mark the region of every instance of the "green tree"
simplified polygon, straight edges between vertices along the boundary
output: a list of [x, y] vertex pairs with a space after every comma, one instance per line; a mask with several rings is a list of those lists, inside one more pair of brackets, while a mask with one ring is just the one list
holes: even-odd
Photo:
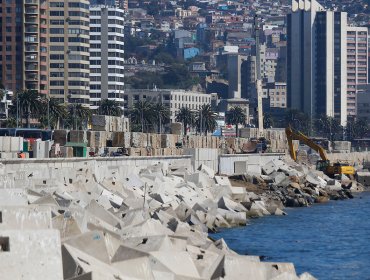
[[196, 126], [198, 130], [202, 135], [203, 131], [206, 135], [209, 132], [213, 132], [215, 129], [217, 125], [216, 120], [216, 114], [213, 112], [210, 104], [204, 104], [197, 113], [196, 120]]
[[114, 100], [105, 99], [101, 101], [99, 108], [99, 113], [103, 115], [110, 116], [121, 116], [123, 115], [123, 111], [118, 102]]
[[267, 113], [266, 112], [263, 116], [263, 125], [265, 129], [273, 127], [275, 123], [274, 119], [271, 114]]
[[[25, 90], [15, 95], [18, 100], [18, 102], [21, 114], [19, 115], [25, 115], [26, 119], [26, 127], [30, 127], [31, 114], [32, 115], [37, 116], [41, 111], [42, 109], [41, 95], [35, 90]], [[17, 101], [17, 100], [15, 100], [15, 105]]]
[[240, 106], [235, 106], [237, 107], [233, 107], [227, 112], [226, 117], [226, 119], [228, 124], [231, 124], [236, 126], [236, 137], [238, 137], [239, 128], [239, 124], [245, 125], [246, 115], [244, 111]]
[[192, 126], [194, 123], [195, 119], [194, 114], [190, 109], [186, 107], [183, 107], [179, 109], [176, 114], [176, 120], [177, 122], [181, 122], [183, 124], [183, 128], [184, 134], [185, 136], [187, 134], [187, 130], [188, 126]]
[[169, 122], [170, 120], [170, 115], [171, 115], [170, 111], [168, 107], [161, 103], [158, 103], [152, 106], [153, 113], [153, 121], [154, 119], [157, 126], [157, 129], [158, 133], [162, 133], [162, 126]]
[[353, 140], [354, 138], [358, 138], [360, 139], [366, 137], [366, 136], [369, 131], [369, 127], [368, 123], [366, 119], [360, 119], [355, 121], [353, 131]]
[[285, 119], [286, 126], [290, 126], [295, 130], [300, 131], [307, 135], [309, 135], [311, 130], [311, 121], [309, 116], [301, 111], [294, 109], [290, 109], [286, 112]]
[[[61, 120], [67, 118], [68, 114], [68, 112], [66, 106], [57, 99], [53, 98], [47, 99], [49, 98], [44, 97], [42, 98], [41, 99], [41, 108], [39, 117], [39, 121], [42, 127], [46, 128], [50, 124], [51, 128], [55, 128], [59, 129]], [[48, 117], [50, 118], [48, 121]]]
[[67, 127], [71, 127], [76, 130], [81, 129], [85, 129], [91, 117], [91, 110], [87, 107], [86, 107], [81, 104], [70, 104], [68, 107], [68, 117], [66, 121], [66, 125]]
[[150, 102], [142, 100], [135, 103], [133, 107], [131, 108], [129, 112], [131, 120], [132, 125], [132, 129], [135, 131], [147, 132], [149, 131], [151, 126], [155, 123], [156, 118], [154, 114], [153, 104]]

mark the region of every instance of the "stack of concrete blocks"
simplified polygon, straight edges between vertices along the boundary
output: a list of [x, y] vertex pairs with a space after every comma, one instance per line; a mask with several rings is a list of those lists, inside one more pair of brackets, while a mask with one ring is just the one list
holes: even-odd
[[271, 152], [284, 152], [288, 150], [286, 134], [284, 129], [267, 129], [265, 130], [264, 131], [264, 137], [271, 142], [270, 143]]
[[132, 132], [131, 135], [131, 147], [136, 148], [147, 147], [148, 143], [148, 136], [146, 133], [136, 132]]
[[129, 122], [128, 118], [118, 117], [113, 116], [93, 115], [92, 118], [92, 130], [98, 131], [117, 132], [125, 132], [129, 131]]
[[129, 132], [113, 132], [112, 135], [112, 146], [115, 147], [130, 148], [131, 146], [131, 133]]
[[26, 204], [17, 204], [8, 206], [0, 205], [1, 220], [0, 225], [0, 268], [2, 272], [1, 280], [20, 279], [47, 279], [58, 280], [63, 279], [63, 267], [62, 260], [61, 243], [59, 230], [52, 228], [51, 217], [52, 210], [50, 206], [36, 205], [31, 205], [27, 206], [27, 199], [25, 199]]
[[68, 132], [67, 130], [54, 130], [53, 134], [53, 138], [54, 142], [60, 144], [62, 146], [66, 145]]
[[347, 141], [333, 141], [333, 152], [338, 153], [349, 153], [351, 150], [351, 142]]
[[249, 139], [254, 138], [258, 138], [258, 129], [256, 128], [240, 128], [239, 131], [239, 135], [241, 138], [245, 138]]
[[83, 130], [71, 130], [69, 133], [69, 142], [80, 143], [87, 143], [87, 131]]
[[203, 164], [214, 170], [218, 173], [218, 158], [219, 152], [218, 154], [218, 149], [204, 148], [187, 148], [183, 149], [183, 154], [186, 155], [191, 155], [192, 157], [192, 162], [193, 166], [197, 169], [199, 166]]
[[88, 147], [96, 148], [100, 148], [108, 146], [107, 145], [108, 133], [105, 131], [87, 131], [87, 143]]
[[40, 158], [38, 159], [45, 158], [49, 158], [50, 152], [54, 141], [43, 141], [40, 139], [36, 139], [32, 144], [33, 158]]
[[23, 137], [0, 136], [0, 157], [6, 159], [17, 158], [17, 153], [23, 150], [23, 141], [24, 141]]

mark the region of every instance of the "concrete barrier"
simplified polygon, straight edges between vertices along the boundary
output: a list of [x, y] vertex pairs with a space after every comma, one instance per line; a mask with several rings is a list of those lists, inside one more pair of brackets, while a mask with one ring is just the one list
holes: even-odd
[[253, 154], [225, 154], [219, 156], [219, 169], [218, 167], [219, 174], [226, 175], [233, 175], [235, 172], [235, 162], [239, 162], [246, 161], [246, 168], [249, 164], [254, 166], [258, 164], [258, 165], [263, 166], [268, 162], [274, 159], [278, 159], [283, 157], [286, 155], [282, 153], [274, 153], [260, 154], [257, 153]]

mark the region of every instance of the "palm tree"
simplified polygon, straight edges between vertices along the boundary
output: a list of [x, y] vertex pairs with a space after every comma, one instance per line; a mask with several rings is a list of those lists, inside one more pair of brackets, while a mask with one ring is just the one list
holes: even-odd
[[19, 105], [20, 110], [26, 114], [26, 125], [29, 129], [30, 126], [31, 114], [39, 114], [41, 110], [42, 106], [41, 98], [39, 93], [35, 90], [25, 90], [17, 94], [16, 98], [18, 99]]
[[99, 108], [99, 113], [103, 115], [110, 116], [121, 116], [123, 115], [123, 111], [118, 102], [114, 100], [105, 99], [101, 101]]
[[238, 128], [239, 124], [245, 124], [246, 116], [245, 112], [244, 111], [241, 107], [237, 106], [236, 107], [232, 107], [227, 113], [227, 123], [230, 124], [235, 125], [236, 127], [236, 137], [238, 137]]
[[195, 120], [194, 115], [194, 114], [190, 109], [186, 107], [183, 107], [179, 109], [176, 114], [176, 120], [177, 122], [181, 122], [183, 125], [184, 135], [186, 135], [188, 126], [192, 126], [193, 125]]
[[74, 105], [69, 105], [68, 110], [69, 111], [67, 123], [69, 123], [74, 129], [78, 129], [82, 127], [86, 129], [87, 124], [91, 117], [91, 110], [87, 107], [84, 106], [80, 104], [72, 104]]
[[210, 104], [204, 104], [197, 113], [196, 120], [196, 125], [201, 135], [204, 131], [206, 135], [209, 132], [213, 132], [215, 129], [217, 125], [215, 115], [215, 113], [213, 112]]
[[158, 133], [160, 134], [162, 131], [161, 126], [169, 122], [170, 118], [170, 111], [168, 107], [161, 103], [158, 103], [153, 106], [152, 107], [153, 112], [153, 116], [158, 126]]
[[[145, 100], [143, 100], [135, 103], [133, 107], [130, 109], [130, 113], [131, 121], [134, 125], [136, 125], [137, 131], [140, 126], [141, 132], [148, 131], [150, 126], [155, 123], [156, 118], [154, 114], [155, 111], [153, 109], [153, 104]], [[135, 126], [134, 128], [133, 130], [135, 130]]]
[[[60, 122], [60, 121], [68, 117], [68, 112], [66, 106], [55, 98], [42, 98], [41, 100], [42, 106], [41, 113], [39, 119], [40, 123], [45, 127], [47, 127], [49, 123], [52, 127], [56, 127], [59, 128]], [[49, 120], [47, 119], [49, 116]]]

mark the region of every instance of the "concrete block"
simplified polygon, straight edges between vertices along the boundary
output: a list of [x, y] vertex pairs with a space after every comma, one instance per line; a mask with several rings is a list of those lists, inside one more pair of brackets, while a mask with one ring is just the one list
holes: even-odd
[[235, 161], [234, 164], [234, 174], [242, 174], [246, 173], [247, 169], [247, 162], [245, 161]]
[[357, 181], [363, 185], [366, 186], [370, 186], [370, 172], [366, 172], [361, 171], [357, 172]]

